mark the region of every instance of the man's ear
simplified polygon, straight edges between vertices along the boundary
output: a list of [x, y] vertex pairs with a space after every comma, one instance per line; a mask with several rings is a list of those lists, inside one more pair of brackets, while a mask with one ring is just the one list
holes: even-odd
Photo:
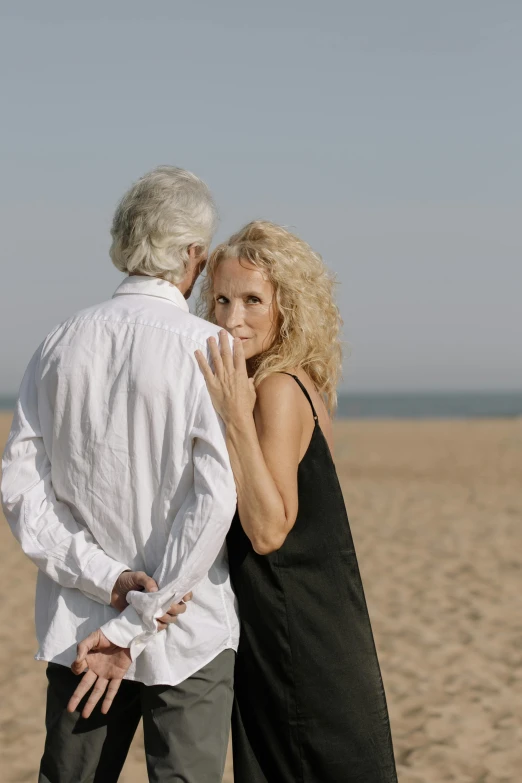
[[205, 252], [205, 248], [197, 245], [193, 244], [188, 247], [189, 260], [189, 264], [191, 264], [195, 270], [197, 277], [201, 274], [205, 268], [207, 262], [207, 258], [208, 254]]
[[189, 258], [191, 261], [195, 261], [201, 256], [202, 252], [202, 248], [196, 244], [194, 243], [188, 247], [188, 252]]

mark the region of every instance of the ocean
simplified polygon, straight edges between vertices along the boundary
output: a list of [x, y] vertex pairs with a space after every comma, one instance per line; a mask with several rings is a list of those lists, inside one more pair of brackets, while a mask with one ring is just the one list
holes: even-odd
[[[522, 416], [522, 391], [517, 392], [484, 392], [390, 393], [340, 393], [337, 418], [480, 418], [513, 417]], [[13, 410], [16, 397], [5, 396], [0, 398], [0, 410]]]
[[466, 392], [408, 393], [373, 393], [339, 394], [337, 418], [500, 418], [522, 416], [522, 391], [517, 392]]

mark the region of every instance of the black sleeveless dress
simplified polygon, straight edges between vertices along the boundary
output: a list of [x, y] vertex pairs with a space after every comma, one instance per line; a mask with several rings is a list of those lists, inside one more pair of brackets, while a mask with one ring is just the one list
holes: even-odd
[[294, 526], [280, 549], [264, 557], [255, 553], [236, 513], [228, 538], [230, 573], [239, 604], [241, 635], [235, 670], [235, 700], [232, 725], [235, 783], [393, 783], [397, 781], [386, 700], [367, 608], [345, 506], [332, 457], [309, 394], [297, 377], [293, 376], [310, 402], [315, 422], [312, 438], [298, 469], [298, 515]]

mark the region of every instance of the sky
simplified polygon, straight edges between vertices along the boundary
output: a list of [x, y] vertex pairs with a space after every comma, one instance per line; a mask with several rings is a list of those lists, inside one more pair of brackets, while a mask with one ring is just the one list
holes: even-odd
[[121, 279], [108, 258], [110, 220], [119, 198], [137, 178], [160, 163], [190, 168], [210, 185], [221, 213], [217, 242], [253, 218], [265, 218], [290, 227], [319, 251], [338, 280], [337, 297], [344, 323], [345, 358], [342, 391], [522, 390], [522, 153], [522, 103], [520, 99], [522, 4], [517, 0], [335, 0], [240, 0], [150, 0], [92, 0], [88, 3], [11, 1], [0, 4], [0, 71], [2, 75], [0, 357], [0, 395], [16, 392], [29, 357], [52, 327], [76, 311], [110, 297]]

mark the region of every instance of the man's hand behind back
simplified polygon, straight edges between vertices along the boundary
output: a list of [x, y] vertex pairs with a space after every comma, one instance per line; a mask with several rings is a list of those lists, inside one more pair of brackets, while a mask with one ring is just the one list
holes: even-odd
[[[81, 701], [92, 687], [92, 692], [82, 710], [82, 718], [88, 718], [101, 698], [105, 694], [101, 709], [103, 714], [107, 713], [119, 689], [121, 682], [131, 663], [130, 649], [118, 647], [110, 642], [99, 628], [78, 644], [76, 659], [70, 668], [76, 674], [84, 674], [67, 706], [68, 712], [74, 712]], [[190, 591], [179, 603], [171, 605], [166, 614], [157, 620], [158, 630], [164, 630], [170, 624], [176, 621], [178, 615], [186, 611], [186, 602], [191, 600], [194, 595]], [[158, 588], [155, 581], [142, 572], [124, 572], [121, 577], [128, 576], [128, 582], [122, 581], [120, 587], [122, 596], [126, 584], [138, 584], [148, 592], [155, 592]], [[139, 589], [133, 586], [125, 590], [124, 598], [130, 589]], [[145, 577], [149, 582], [144, 583], [141, 577]], [[137, 574], [140, 578], [139, 582], [134, 578]]]
[[71, 668], [76, 675], [85, 672], [67, 706], [68, 712], [74, 712], [85, 695], [92, 687], [92, 691], [82, 711], [82, 717], [88, 719], [99, 700], [105, 695], [101, 710], [103, 714], [107, 713], [119, 689], [121, 682], [131, 663], [130, 650], [118, 647], [110, 642], [100, 629], [90, 635], [79, 644], [77, 657]]
[[150, 592], [154, 592], [158, 591], [158, 586], [154, 579], [142, 571], [125, 571], [117, 579], [112, 591], [111, 606], [121, 612], [129, 605], [126, 598], [128, 592], [132, 590]]

